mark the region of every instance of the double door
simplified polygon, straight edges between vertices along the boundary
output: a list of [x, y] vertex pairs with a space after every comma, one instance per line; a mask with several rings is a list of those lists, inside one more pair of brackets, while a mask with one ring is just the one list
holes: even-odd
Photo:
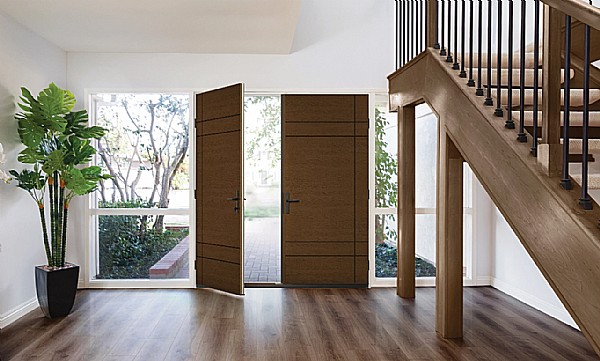
[[[364, 95], [283, 95], [282, 100], [282, 280], [284, 285], [366, 285], [368, 280], [368, 97]], [[196, 274], [197, 284], [237, 294], [243, 294], [244, 226], [243, 171], [244, 148], [243, 129], [243, 84], [228, 87], [198, 94], [196, 100], [196, 211], [197, 217]]]

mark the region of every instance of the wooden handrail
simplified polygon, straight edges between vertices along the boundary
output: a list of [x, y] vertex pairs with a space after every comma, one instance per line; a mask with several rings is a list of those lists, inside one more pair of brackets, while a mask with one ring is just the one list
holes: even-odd
[[600, 9], [587, 3], [587, 1], [577, 0], [543, 0], [541, 1], [553, 8], [582, 22], [589, 25], [595, 29], [600, 30]]

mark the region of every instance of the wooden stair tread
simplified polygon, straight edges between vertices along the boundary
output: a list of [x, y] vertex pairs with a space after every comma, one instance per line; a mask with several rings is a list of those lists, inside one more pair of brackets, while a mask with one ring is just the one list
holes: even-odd
[[[579, 107], [583, 106], [583, 89], [571, 89], [570, 100], [572, 107]], [[533, 105], [534, 89], [525, 89], [525, 105]], [[600, 89], [590, 89], [590, 104], [600, 101]], [[512, 94], [512, 102], [515, 107], [520, 105], [520, 89], [513, 89]], [[508, 93], [508, 89], [502, 89], [501, 92], [503, 105], [507, 105]], [[542, 92], [540, 87], [538, 94], [538, 100], [540, 106], [542, 103]], [[492, 95], [495, 102], [497, 98], [497, 90], [492, 88]], [[561, 105], [564, 105], [564, 90], [561, 89]]]
[[[535, 70], [531, 69], [525, 69], [525, 88], [533, 88], [534, 84], [534, 80]], [[514, 69], [513, 72], [512, 83], [514, 87], [518, 87], [520, 84], [520, 77], [521, 73], [520, 69]], [[501, 86], [508, 86], [508, 81], [509, 73], [508, 69], [501, 69]], [[497, 79], [498, 69], [491, 69], [492, 86], [497, 86]], [[482, 69], [482, 82], [487, 82], [487, 76], [488, 72], [487, 69]], [[539, 82], [539, 86], [542, 87], [542, 69], [538, 69]], [[572, 69], [570, 72], [570, 76], [571, 80], [574, 77], [575, 73]], [[564, 72], [561, 72], [561, 85], [564, 81]], [[475, 72], [474, 74], [475, 78], [477, 75]]]
[[[581, 127], [583, 124], [583, 117], [584, 113], [580, 111], [571, 111], [569, 124], [572, 126]], [[589, 126], [594, 127], [600, 127], [600, 111], [590, 111], [589, 114]], [[524, 111], [524, 122], [525, 126], [532, 126], [534, 113], [533, 111]], [[512, 111], [513, 120], [516, 122], [520, 121], [520, 111]], [[538, 125], [542, 125], [542, 112], [538, 110]], [[561, 127], [564, 123], [564, 113], [562, 110], [560, 117], [561, 123]]]

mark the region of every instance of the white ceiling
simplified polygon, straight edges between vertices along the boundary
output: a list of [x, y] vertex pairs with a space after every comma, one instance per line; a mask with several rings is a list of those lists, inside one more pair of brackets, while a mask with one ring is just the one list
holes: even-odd
[[51, 0], [0, 0], [0, 10], [43, 37], [69, 52], [148, 52], [171, 53], [226, 53], [249, 54], [287, 54], [291, 51], [301, 0]]

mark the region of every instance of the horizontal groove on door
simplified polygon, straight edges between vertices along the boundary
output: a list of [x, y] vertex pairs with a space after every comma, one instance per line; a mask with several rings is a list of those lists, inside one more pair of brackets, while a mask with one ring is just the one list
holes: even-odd
[[290, 242], [287, 244], [286, 253], [287, 256], [354, 256], [354, 241], [349, 241], [347, 242]]
[[234, 293], [240, 293], [240, 284], [239, 282], [241, 274], [241, 265], [222, 261], [205, 258], [203, 258], [203, 284], [213, 287], [218, 285], [219, 289]]
[[240, 248], [223, 246], [204, 243], [203, 250], [203, 257], [208, 258], [225, 261], [232, 263], [240, 264], [241, 261], [240, 256]]
[[221, 132], [205, 134], [202, 135], [203, 137], [219, 135], [234, 133], [238, 132], [239, 134], [240, 130], [233, 130], [231, 131]]
[[202, 128], [203, 134], [219, 133], [235, 131], [240, 131], [240, 115], [230, 116], [231, 117], [220, 118], [216, 121], [206, 121], [202, 122]]
[[316, 128], [313, 123], [286, 123], [286, 136], [326, 136], [354, 136], [355, 129], [354, 128], [354, 123], [326, 123], [320, 124]]
[[230, 118], [236, 117], [240, 115], [239, 113], [237, 114], [224, 116], [215, 118], [205, 119], [196, 119], [196, 123], [203, 123], [216, 121], [223, 120]]
[[286, 256], [285, 260], [286, 264], [285, 273], [285, 277], [286, 283], [295, 284], [354, 284], [355, 265], [355, 257], [333, 256]]
[[356, 250], [355, 252], [357, 256], [368, 256], [369, 246], [369, 245], [368, 241], [356, 241]]
[[356, 133], [355, 131], [356, 136], [364, 136], [364, 137], [368, 136], [369, 129], [369, 125], [368, 122], [357, 122], [356, 124], [355, 122], [355, 127]]

